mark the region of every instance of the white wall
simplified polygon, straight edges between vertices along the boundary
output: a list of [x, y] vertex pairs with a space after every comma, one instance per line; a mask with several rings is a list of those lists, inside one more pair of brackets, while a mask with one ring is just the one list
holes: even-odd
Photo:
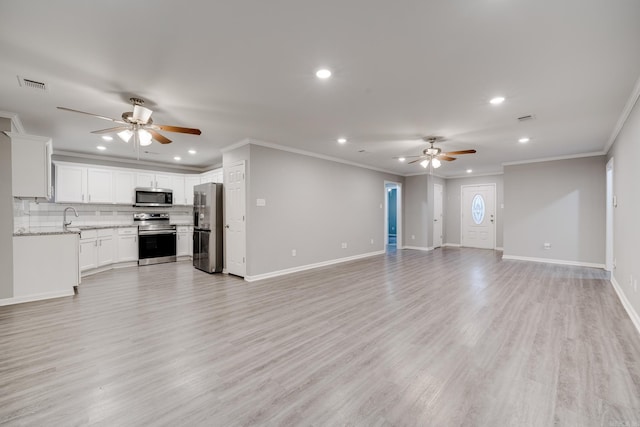
[[12, 131], [10, 119], [0, 118], [0, 273], [0, 299], [13, 297], [13, 210], [11, 150], [11, 139], [5, 135], [2, 131]]
[[629, 279], [640, 281], [640, 227], [639, 223], [640, 215], [640, 168], [638, 164], [640, 157], [640, 104], [636, 104], [608, 154], [608, 158], [614, 157], [614, 193], [617, 199], [617, 208], [614, 208], [614, 256], [616, 260], [616, 267], [613, 271], [613, 278], [617, 284], [635, 312], [640, 314], [640, 291], [635, 291]]
[[503, 210], [501, 207], [504, 202], [503, 193], [503, 175], [492, 175], [490, 176], [469, 177], [446, 179], [444, 199], [444, 214], [445, 218], [444, 231], [444, 242], [448, 244], [460, 245], [461, 241], [460, 230], [461, 232], [461, 186], [466, 185], [495, 184], [496, 188], [496, 247], [499, 248], [503, 246]]
[[[257, 145], [251, 144], [248, 164], [247, 231], [247, 276], [253, 276], [380, 251], [384, 250], [384, 216], [385, 180], [403, 183], [404, 178], [367, 169]], [[255, 206], [258, 198], [266, 200], [266, 206]], [[225, 157], [225, 162], [233, 160], [230, 155]], [[340, 248], [343, 242], [347, 243], [347, 249]], [[291, 253], [294, 248], [298, 254], [294, 257]]]
[[[604, 264], [605, 250], [605, 166], [606, 160], [604, 156], [582, 158], [506, 166], [504, 170], [504, 256], [511, 256], [600, 265]], [[551, 249], [544, 249], [544, 243], [551, 243]]]
[[432, 233], [428, 229], [428, 212], [430, 208], [428, 201], [429, 185], [427, 175], [406, 176], [403, 188], [403, 225], [404, 229], [403, 246], [408, 247], [428, 249], [429, 245], [429, 235]]

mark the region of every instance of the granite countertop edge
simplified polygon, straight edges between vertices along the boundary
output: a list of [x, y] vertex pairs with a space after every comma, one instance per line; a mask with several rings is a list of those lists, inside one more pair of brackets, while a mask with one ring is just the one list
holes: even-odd
[[[56, 235], [73, 234], [80, 234], [81, 231], [88, 230], [104, 229], [115, 228], [126, 228], [137, 227], [137, 225], [131, 224], [117, 224], [115, 225], [106, 225], [84, 226], [72, 227], [71, 226], [72, 230], [54, 230], [46, 231], [48, 230], [36, 231], [14, 232], [13, 235], [17, 237], [24, 236]], [[193, 226], [193, 224], [183, 223], [173, 223], [170, 225], [183, 226]]]

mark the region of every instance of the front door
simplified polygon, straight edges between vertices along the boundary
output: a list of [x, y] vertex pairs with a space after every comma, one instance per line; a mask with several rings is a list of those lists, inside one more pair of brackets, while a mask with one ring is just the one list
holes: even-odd
[[244, 162], [228, 168], [225, 167], [225, 198], [226, 262], [227, 273], [243, 277], [246, 273], [245, 252], [246, 248], [245, 239], [245, 167]]
[[442, 185], [438, 184], [434, 184], [434, 200], [433, 204], [434, 208], [433, 217], [433, 247], [437, 248], [442, 246], [443, 222], [443, 189]]
[[495, 249], [495, 185], [491, 184], [477, 185], [462, 186], [462, 205], [461, 220], [462, 224], [461, 241], [461, 246], [489, 249]]

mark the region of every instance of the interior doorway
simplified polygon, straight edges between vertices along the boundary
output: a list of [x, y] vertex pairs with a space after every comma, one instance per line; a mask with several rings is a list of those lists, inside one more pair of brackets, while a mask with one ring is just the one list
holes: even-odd
[[614, 209], [616, 204], [613, 187], [614, 173], [614, 159], [610, 158], [606, 165], [606, 249], [605, 270], [611, 272], [613, 271], [615, 262], [614, 253]]
[[392, 251], [402, 247], [401, 228], [402, 219], [401, 208], [401, 184], [393, 182], [385, 181], [384, 185], [385, 197], [385, 203], [384, 208], [385, 212], [384, 219], [384, 248], [388, 251]]
[[433, 219], [433, 247], [438, 248], [442, 246], [443, 242], [443, 186], [439, 184], [434, 184]]

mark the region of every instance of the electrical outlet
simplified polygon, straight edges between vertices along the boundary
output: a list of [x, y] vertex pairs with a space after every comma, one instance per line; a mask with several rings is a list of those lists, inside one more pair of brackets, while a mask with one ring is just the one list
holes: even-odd
[[372, 237], [370, 240], [371, 245], [372, 244], [374, 244], [374, 240]]
[[549, 250], [551, 248], [551, 244], [547, 242], [544, 243], [544, 248], [545, 250]]
[[415, 235], [411, 235], [411, 239], [414, 240], [415, 240]]
[[345, 249], [347, 248], [347, 243], [345, 242], [344, 241], [341, 245], [342, 248]]
[[297, 253], [296, 249], [292, 249], [291, 254], [294, 258], [297, 254]]

